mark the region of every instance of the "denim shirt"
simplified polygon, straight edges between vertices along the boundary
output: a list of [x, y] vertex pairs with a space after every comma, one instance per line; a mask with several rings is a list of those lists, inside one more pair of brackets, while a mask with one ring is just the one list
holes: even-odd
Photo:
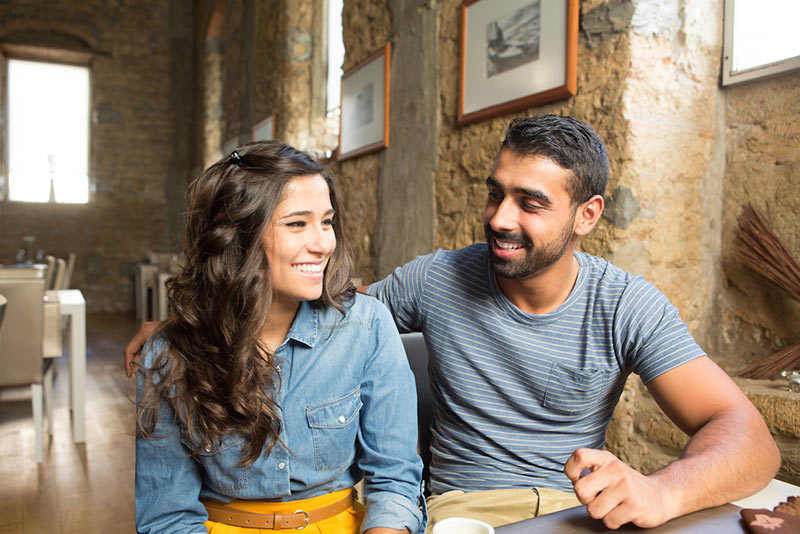
[[[191, 441], [166, 404], [161, 406], [154, 438], [137, 437], [135, 491], [137, 532], [205, 533], [206, 510], [199, 499], [283, 501], [305, 499], [348, 488], [365, 478], [365, 501], [367, 509], [360, 531], [375, 527], [408, 528], [410, 533], [423, 532], [426, 524], [422, 514], [421, 461], [416, 452], [417, 441], [416, 402], [414, 380], [392, 317], [384, 306], [372, 298], [358, 294], [344, 316], [334, 308], [315, 309], [303, 301], [285, 341], [274, 353], [282, 382], [275, 398], [281, 417], [280, 439], [267, 457], [264, 453], [248, 468], [239, 465], [245, 439], [239, 434], [226, 435], [222, 443], [200, 448], [199, 463], [189, 456]], [[144, 348], [143, 367], [137, 378], [137, 402], [141, 397], [145, 371], [167, 343], [158, 336]]]

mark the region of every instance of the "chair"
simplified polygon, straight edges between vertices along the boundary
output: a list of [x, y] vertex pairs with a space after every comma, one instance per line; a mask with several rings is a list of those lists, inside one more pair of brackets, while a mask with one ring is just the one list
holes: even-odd
[[411, 368], [414, 374], [418, 398], [418, 449], [424, 465], [423, 476], [424, 481], [429, 478], [429, 467], [431, 459], [430, 446], [432, 436], [431, 427], [433, 420], [433, 414], [434, 400], [431, 388], [428, 367], [429, 356], [423, 335], [419, 332], [401, 334], [401, 338]]
[[64, 289], [63, 285], [66, 268], [66, 260], [57, 257], [54, 276], [51, 287], [47, 289], [56, 290]]
[[76, 253], [70, 252], [66, 261], [66, 268], [64, 276], [62, 285], [59, 289], [71, 289], [71, 280], [74, 269], [76, 258]]
[[0, 292], [7, 300], [2, 328], [0, 330], [0, 367], [3, 371], [0, 375], [0, 387], [31, 385], [33, 415], [36, 435], [36, 452], [37, 462], [41, 463], [43, 459], [43, 400], [48, 421], [49, 435], [53, 434], [52, 415], [52, 360], [43, 358], [44, 302], [44, 279], [0, 279]]
[[147, 321], [154, 320], [155, 314], [153, 310], [152, 301], [155, 297], [156, 288], [156, 278], [158, 274], [158, 265], [149, 263], [142, 262], [137, 265], [134, 271], [134, 281], [135, 307], [137, 320], [141, 323]]
[[45, 258], [47, 266], [45, 273], [45, 289], [51, 289], [54, 279], [56, 263], [56, 257], [49, 255]]
[[45, 280], [47, 268], [45, 264], [35, 264], [31, 266], [17, 267], [6, 267], [0, 266], [0, 279], [38, 278], [39, 279]]

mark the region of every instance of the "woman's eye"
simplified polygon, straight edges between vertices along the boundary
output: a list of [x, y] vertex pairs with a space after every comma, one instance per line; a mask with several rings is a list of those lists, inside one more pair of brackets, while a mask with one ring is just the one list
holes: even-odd
[[322, 224], [326, 226], [333, 226], [334, 221], [333, 218], [329, 218], [322, 221]]
[[305, 226], [305, 222], [303, 221], [296, 221], [287, 223], [288, 228], [289, 227], [296, 228], [301, 228]]

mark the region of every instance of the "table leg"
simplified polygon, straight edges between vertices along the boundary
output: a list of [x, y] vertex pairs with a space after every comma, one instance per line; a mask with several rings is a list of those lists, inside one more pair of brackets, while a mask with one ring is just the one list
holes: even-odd
[[72, 313], [70, 319], [70, 351], [69, 355], [71, 404], [72, 413], [73, 437], [75, 443], [85, 443], [85, 404], [86, 370], [86, 342], [85, 305], [79, 310]]

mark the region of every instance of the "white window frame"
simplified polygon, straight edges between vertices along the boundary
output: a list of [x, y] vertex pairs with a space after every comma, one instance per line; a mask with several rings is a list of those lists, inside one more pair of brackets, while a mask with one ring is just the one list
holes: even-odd
[[724, 26], [723, 59], [722, 85], [727, 86], [773, 76], [794, 70], [800, 69], [800, 56], [795, 56], [771, 63], [761, 65], [750, 68], [734, 71], [734, 55], [735, 51], [734, 42], [734, 17], [736, 0], [726, 0], [724, 6]]

